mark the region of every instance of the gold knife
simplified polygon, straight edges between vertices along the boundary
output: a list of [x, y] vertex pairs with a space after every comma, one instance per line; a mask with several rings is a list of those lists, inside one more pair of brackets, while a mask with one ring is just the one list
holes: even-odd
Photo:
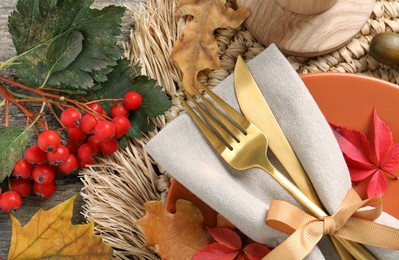
[[[248, 68], [244, 60], [239, 56], [237, 60], [234, 72], [234, 79], [236, 95], [241, 109], [246, 118], [258, 127], [268, 137], [269, 145], [274, 154], [293, 180], [300, 190], [310, 199], [322, 209], [324, 208], [317, 195], [310, 180], [304, 171], [301, 165], [276, 119]], [[376, 258], [360, 245], [352, 242], [331, 237], [331, 241], [342, 259], [353, 259], [351, 255], [358, 259], [374, 259]]]
[[239, 55], [235, 68], [235, 75], [234, 79], [235, 83], [235, 89], [239, 105], [244, 115], [264, 133], [269, 139], [269, 146], [277, 158], [286, 170], [294, 182], [303, 193], [321, 208], [323, 207], [311, 183], [284, 134], [262, 94], [246, 65], [245, 61]]

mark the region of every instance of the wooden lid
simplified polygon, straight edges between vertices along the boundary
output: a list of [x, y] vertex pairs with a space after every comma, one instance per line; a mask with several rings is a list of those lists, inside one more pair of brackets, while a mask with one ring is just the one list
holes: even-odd
[[339, 48], [352, 39], [354, 35], [358, 33], [367, 21], [374, 7], [375, 0], [339, 0], [329, 9], [321, 13], [310, 15], [294, 13], [280, 5], [277, 0], [237, 0], [238, 7], [247, 7], [252, 12], [246, 21], [246, 25], [249, 31], [262, 43], [268, 45], [274, 42], [283, 53], [290, 55], [309, 57], [322, 55], [333, 51]]

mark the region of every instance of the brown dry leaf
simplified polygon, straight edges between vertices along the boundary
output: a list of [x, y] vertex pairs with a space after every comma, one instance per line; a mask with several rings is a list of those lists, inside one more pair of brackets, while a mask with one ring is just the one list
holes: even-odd
[[223, 216], [222, 215], [218, 213], [216, 216], [217, 218], [217, 222], [216, 226], [219, 227], [226, 227], [231, 229], [235, 229], [236, 228], [234, 224], [233, 224]]
[[92, 221], [88, 224], [72, 225], [71, 220], [73, 212], [73, 205], [77, 195], [47, 211], [39, 210], [26, 225], [22, 228], [16, 217], [11, 214], [12, 224], [12, 236], [10, 249], [8, 257], [9, 260], [20, 259], [66, 258], [71, 259], [109, 259], [112, 255], [112, 248], [102, 242], [101, 238], [94, 235], [94, 225]]
[[137, 221], [137, 224], [141, 226], [147, 241], [145, 246], [153, 246], [157, 252], [161, 255], [162, 259], [191, 259], [198, 251], [211, 242], [211, 239], [204, 227], [203, 222], [203, 217], [197, 206], [191, 202], [184, 200], [178, 200], [176, 203], [176, 214], [168, 213], [160, 201], [151, 201], [144, 204], [146, 215]]
[[175, 42], [172, 53], [172, 57], [176, 62], [183, 73], [182, 84], [186, 91], [193, 95], [191, 87], [198, 88], [197, 74], [204, 69], [217, 69], [220, 65], [220, 61], [218, 55], [218, 48], [217, 43], [214, 37], [214, 33], [215, 29], [229, 27], [236, 28], [248, 17], [249, 11], [245, 8], [241, 8], [234, 10], [225, 6], [226, 0], [180, 0], [177, 11], [177, 15], [181, 17], [189, 15], [193, 16], [193, 19], [187, 23], [183, 32], [183, 37]]

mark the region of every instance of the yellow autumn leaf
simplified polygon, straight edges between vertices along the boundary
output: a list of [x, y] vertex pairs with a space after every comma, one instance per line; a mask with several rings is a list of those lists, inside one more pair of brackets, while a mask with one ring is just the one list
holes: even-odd
[[138, 220], [137, 224], [142, 227], [146, 240], [146, 246], [154, 246], [156, 251], [161, 255], [162, 259], [191, 259], [198, 251], [211, 242], [211, 238], [204, 227], [202, 214], [198, 208], [194, 203], [181, 199], [176, 202], [176, 214], [169, 213], [160, 201], [151, 201], [144, 204], [146, 215]]
[[77, 195], [47, 211], [39, 210], [25, 226], [21, 227], [20, 223], [15, 216], [11, 214], [12, 224], [12, 235], [11, 244], [8, 257], [9, 260], [24, 259], [58, 258], [65, 259], [109, 259], [112, 255], [112, 249], [109, 245], [104, 244], [100, 237], [94, 235], [94, 226], [93, 222], [86, 224], [72, 225], [71, 221], [73, 212], [73, 205]]
[[194, 18], [187, 23], [184, 29], [182, 38], [175, 42], [172, 53], [172, 59], [176, 62], [183, 74], [182, 85], [188, 93], [193, 94], [191, 88], [194, 87], [198, 89], [199, 85], [197, 78], [198, 72], [207, 69], [217, 69], [220, 65], [220, 60], [218, 54], [218, 48], [216, 40], [214, 36], [214, 31], [218, 28], [224, 28], [228, 27], [237, 28], [249, 15], [249, 11], [245, 8], [241, 8], [234, 10], [226, 6], [226, 0], [180, 0], [176, 15], [182, 17], [190, 15]]

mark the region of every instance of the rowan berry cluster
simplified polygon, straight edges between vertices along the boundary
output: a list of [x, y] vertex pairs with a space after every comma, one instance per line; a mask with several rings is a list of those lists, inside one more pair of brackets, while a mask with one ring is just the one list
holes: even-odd
[[99, 103], [91, 103], [87, 104], [88, 110], [82, 111], [74, 107], [69, 107], [62, 112], [59, 119], [63, 127], [61, 130], [66, 130], [67, 138], [60, 135], [58, 131], [46, 129], [38, 135], [37, 144], [29, 147], [21, 159], [17, 161], [13, 169], [11, 177], [9, 181], [9, 191], [0, 194], [0, 209], [7, 212], [19, 209], [22, 204], [22, 197], [29, 196], [32, 192], [44, 198], [51, 197], [56, 188], [55, 179], [57, 174], [68, 175], [75, 171], [79, 168], [83, 168], [94, 163], [96, 155], [100, 153], [108, 155], [114, 153], [119, 147], [118, 139], [124, 136], [130, 128], [131, 124], [128, 118], [130, 110], [136, 110], [141, 106], [142, 98], [140, 94], [134, 91], [131, 91], [126, 93], [123, 99], [114, 103], [108, 115]]

